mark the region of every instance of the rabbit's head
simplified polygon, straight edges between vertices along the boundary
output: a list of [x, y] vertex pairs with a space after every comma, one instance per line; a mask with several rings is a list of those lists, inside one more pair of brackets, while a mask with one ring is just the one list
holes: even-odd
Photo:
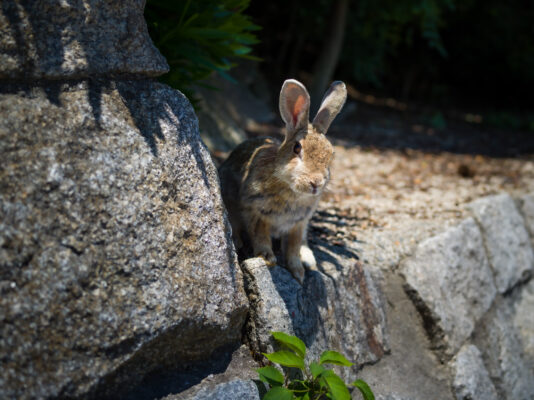
[[339, 81], [333, 82], [324, 97], [318, 112], [312, 123], [309, 123], [310, 97], [305, 87], [298, 81], [291, 79], [285, 81], [281, 89], [279, 105], [281, 115], [286, 125], [286, 136], [277, 153], [277, 167], [275, 173], [277, 177], [288, 184], [293, 191], [301, 195], [316, 196], [321, 194], [330, 176], [329, 168], [333, 157], [333, 147], [325, 135], [331, 123], [343, 107], [347, 94], [345, 84]]

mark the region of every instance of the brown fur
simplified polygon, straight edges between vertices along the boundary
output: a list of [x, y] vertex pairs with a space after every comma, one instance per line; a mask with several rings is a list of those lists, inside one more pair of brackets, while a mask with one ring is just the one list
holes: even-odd
[[[271, 236], [282, 237], [286, 255], [286, 266], [299, 281], [303, 282], [304, 272], [299, 254], [302, 246], [306, 246], [305, 239], [307, 224], [317, 206], [321, 194], [330, 177], [329, 167], [333, 157], [333, 147], [323, 134], [316, 129], [315, 124], [308, 123], [309, 97], [306, 90], [300, 83], [290, 80], [285, 83], [282, 90], [280, 103], [282, 116], [286, 122], [286, 139], [281, 143], [275, 139], [266, 137], [247, 140], [236, 148], [225, 162], [219, 167], [223, 198], [228, 210], [236, 246], [242, 247], [242, 233], [247, 232], [252, 242], [254, 256], [263, 256], [270, 265], [276, 263], [276, 258], [272, 250]], [[316, 126], [327, 127], [342, 107], [344, 98], [342, 104], [328, 114], [329, 120], [322, 120]], [[293, 151], [297, 140], [302, 147], [299, 155]], [[340, 88], [338, 83], [334, 90], [341, 91], [341, 95], [346, 95], [344, 85]]]

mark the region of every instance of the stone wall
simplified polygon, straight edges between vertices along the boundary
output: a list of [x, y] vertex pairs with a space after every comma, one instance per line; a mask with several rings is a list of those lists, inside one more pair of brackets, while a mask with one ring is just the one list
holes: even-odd
[[[533, 227], [534, 194], [514, 198], [504, 193], [479, 199], [465, 206], [471, 215], [460, 223], [420, 242], [392, 269], [387, 259], [380, 265], [370, 265], [361, 260], [378, 258], [371, 254], [348, 254], [347, 249], [315, 241], [314, 250], [318, 259], [318, 271], [307, 271], [303, 287], [293, 281], [288, 272], [279, 267], [268, 270], [260, 259], [247, 260], [242, 265], [251, 308], [247, 329], [249, 347], [255, 351], [272, 351], [275, 346], [269, 336], [270, 330], [282, 330], [302, 337], [310, 349], [308, 358], [315, 358], [324, 348], [334, 348], [346, 354], [358, 364], [350, 369], [340, 370], [347, 381], [359, 377], [367, 380], [380, 400], [418, 399], [530, 399], [534, 397], [534, 288]], [[369, 246], [367, 251], [381, 253], [381, 248]]]
[[534, 353], [532, 349], [533, 328], [532, 317], [532, 297], [534, 282], [531, 278], [534, 267], [534, 255], [531, 238], [528, 231], [533, 229], [530, 211], [534, 205], [532, 195], [526, 195], [516, 201], [506, 193], [479, 199], [467, 206], [473, 216], [459, 225], [419, 244], [415, 253], [401, 262], [401, 270], [405, 280], [405, 289], [420, 312], [433, 348], [442, 362], [447, 363], [451, 370], [453, 392], [457, 399], [528, 399], [534, 397]]

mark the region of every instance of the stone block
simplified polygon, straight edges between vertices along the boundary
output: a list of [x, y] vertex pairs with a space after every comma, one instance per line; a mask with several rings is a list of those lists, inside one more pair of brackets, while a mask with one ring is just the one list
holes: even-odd
[[521, 292], [518, 295], [518, 299], [515, 305], [515, 310], [513, 320], [514, 325], [518, 333], [518, 336], [521, 342], [523, 354], [526, 362], [528, 365], [530, 370], [534, 371], [534, 279], [522, 288]]
[[454, 372], [453, 390], [457, 400], [469, 400], [473, 399], [498, 400], [498, 396], [494, 386], [484, 365], [481, 354], [476, 346], [467, 344], [463, 346], [455, 357], [452, 363], [452, 367]]
[[490, 307], [496, 294], [496, 289], [484, 248], [481, 233], [475, 221], [471, 218], [463, 221], [459, 226], [451, 228], [441, 234], [423, 241], [416, 249], [413, 255], [402, 262], [401, 270], [406, 282], [405, 288], [422, 315], [428, 332], [435, 348], [451, 356], [457, 351], [471, 334], [477, 321]]
[[519, 198], [519, 202], [520, 210], [524, 216], [526, 226], [530, 233], [531, 237], [534, 237], [534, 193], [530, 193], [524, 195]]
[[488, 314], [477, 328], [474, 337], [474, 342], [481, 352], [485, 365], [498, 393], [500, 399], [515, 400], [528, 400], [534, 398], [534, 372], [529, 366], [525, 359], [524, 348], [514, 324], [514, 309], [510, 299], [502, 299]]
[[534, 266], [534, 254], [529, 236], [525, 227], [525, 223], [511, 196], [505, 193], [498, 195], [485, 197], [473, 202], [468, 205], [481, 227], [490, 264], [494, 272], [497, 289], [501, 293], [505, 293], [519, 283], [531, 276]]
[[[304, 341], [309, 349], [307, 355], [308, 361], [316, 360], [324, 350], [337, 350], [358, 365], [376, 362], [389, 350], [384, 306], [381, 291], [374, 278], [360, 262], [327, 245], [318, 245], [313, 248], [318, 264], [318, 270], [306, 272], [305, 280], [302, 286], [295, 280], [287, 270], [279, 266], [268, 268], [260, 258], [246, 260], [242, 263], [251, 309], [247, 334], [253, 349], [258, 352], [271, 352], [275, 347], [269, 332], [276, 330], [296, 335]], [[347, 378], [356, 376], [346, 368], [345, 373]]]

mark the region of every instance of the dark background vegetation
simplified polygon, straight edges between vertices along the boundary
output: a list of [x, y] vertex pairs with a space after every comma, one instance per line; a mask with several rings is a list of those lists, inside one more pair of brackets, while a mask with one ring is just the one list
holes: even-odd
[[192, 84], [203, 80], [214, 71], [224, 75], [244, 58], [261, 59], [259, 67], [276, 94], [283, 79], [294, 77], [306, 83], [313, 98], [319, 97], [331, 79], [342, 79], [361, 92], [414, 104], [435, 107], [436, 125], [450, 109], [481, 115], [472, 122], [511, 130], [534, 131], [534, 4], [532, 0], [312, 0], [273, 0], [269, 1], [229, 0], [148, 0], [145, 12], [152, 38], [169, 62], [172, 70], [163, 80], [193, 96]]

